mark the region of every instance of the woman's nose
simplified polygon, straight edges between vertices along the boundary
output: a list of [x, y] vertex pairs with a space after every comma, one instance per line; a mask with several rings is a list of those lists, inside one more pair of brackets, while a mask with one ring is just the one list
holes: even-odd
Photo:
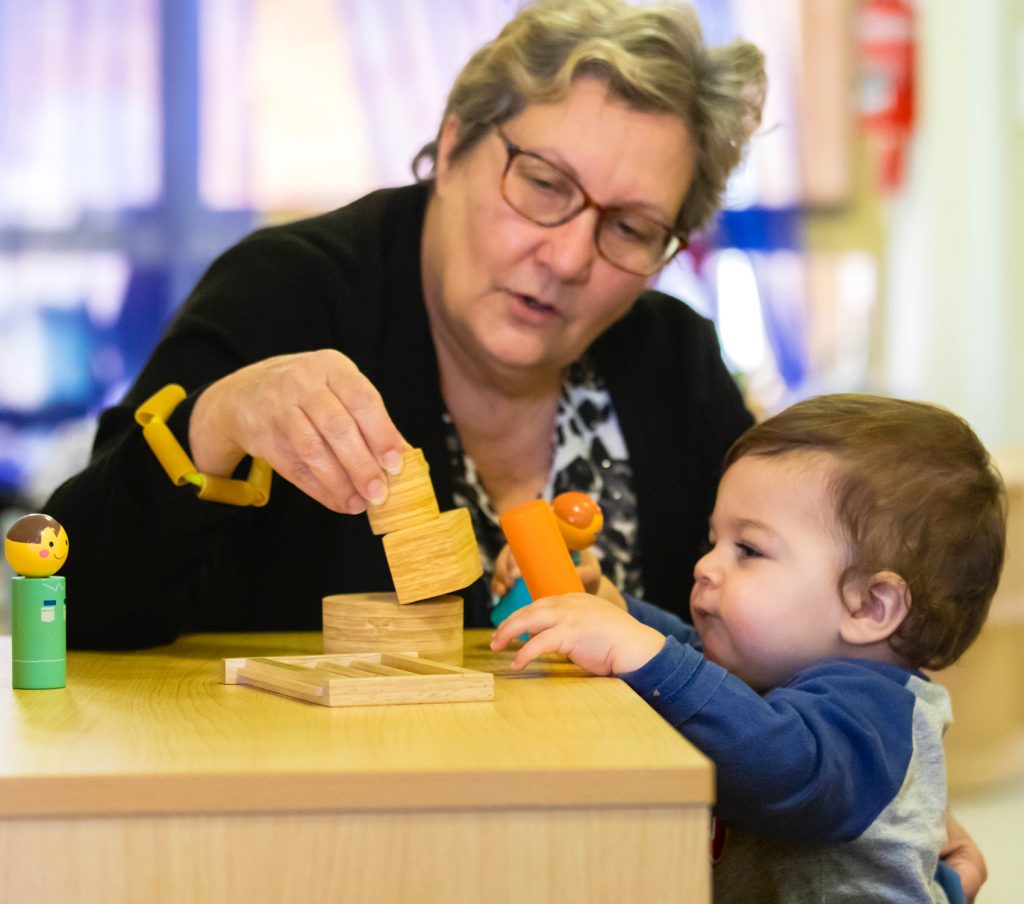
[[584, 210], [580, 214], [560, 226], [544, 229], [543, 241], [538, 250], [538, 259], [565, 282], [576, 282], [585, 280], [589, 275], [594, 257], [597, 253], [595, 242], [595, 234], [598, 212], [594, 210]]

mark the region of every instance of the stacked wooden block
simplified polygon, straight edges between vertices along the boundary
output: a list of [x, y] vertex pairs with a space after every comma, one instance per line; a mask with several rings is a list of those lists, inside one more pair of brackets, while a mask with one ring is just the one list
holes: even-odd
[[324, 652], [343, 653], [384, 651], [401, 652], [413, 651], [441, 662], [462, 663], [463, 600], [450, 592], [468, 586], [482, 574], [482, 566], [468, 511], [462, 508], [440, 513], [425, 457], [419, 448], [406, 451], [401, 472], [389, 479], [388, 496], [383, 504], [369, 508], [368, 515], [372, 533], [383, 536], [383, 545], [396, 592], [390, 593], [339, 594], [323, 598]]
[[323, 598], [323, 656], [237, 658], [224, 660], [224, 683], [246, 685], [325, 706], [374, 704], [477, 701], [493, 699], [493, 676], [460, 668], [463, 656], [463, 599], [449, 592], [464, 588], [482, 575], [482, 565], [467, 509], [440, 512], [424, 456], [419, 449], [410, 449], [405, 455], [401, 472], [390, 479], [387, 501], [367, 512], [373, 533], [381, 536], [396, 591], [334, 595]]
[[410, 449], [405, 454], [401, 473], [389, 479], [389, 494], [383, 505], [370, 507], [367, 515], [374, 535], [383, 535], [383, 542], [398, 601], [402, 604], [424, 600], [466, 587], [482, 575], [482, 565], [468, 510], [461, 508], [441, 513], [429, 475], [429, 467], [420, 449]]

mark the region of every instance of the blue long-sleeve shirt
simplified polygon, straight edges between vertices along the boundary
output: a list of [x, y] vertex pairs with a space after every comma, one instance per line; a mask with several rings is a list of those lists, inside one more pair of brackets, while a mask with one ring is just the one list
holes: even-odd
[[717, 776], [716, 815], [729, 826], [729, 837], [715, 872], [715, 902], [800, 901], [843, 901], [944, 902], [948, 899], [935, 879], [939, 852], [945, 836], [946, 793], [942, 735], [951, 718], [948, 694], [920, 673], [889, 664], [857, 659], [830, 659], [814, 664], [763, 695], [703, 656], [696, 630], [671, 614], [640, 600], [628, 599], [630, 613], [668, 637], [662, 650], [642, 668], [620, 676], [650, 705], [716, 763]]

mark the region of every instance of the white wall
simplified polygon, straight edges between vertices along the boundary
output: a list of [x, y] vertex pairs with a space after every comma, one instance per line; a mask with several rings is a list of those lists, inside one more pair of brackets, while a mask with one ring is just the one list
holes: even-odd
[[1024, 0], [919, 0], [918, 121], [905, 189], [890, 204], [886, 320], [885, 380], [891, 394], [942, 402], [967, 417], [988, 445], [1024, 445], [1024, 156]]

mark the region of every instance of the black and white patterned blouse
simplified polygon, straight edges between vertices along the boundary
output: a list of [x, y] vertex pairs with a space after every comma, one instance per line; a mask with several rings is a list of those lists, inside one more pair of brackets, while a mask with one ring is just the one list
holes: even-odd
[[[585, 359], [569, 367], [563, 379], [552, 442], [553, 454], [547, 483], [541, 496], [549, 501], [562, 492], [581, 491], [599, 502], [605, 523], [592, 550], [601, 561], [603, 571], [620, 590], [638, 596], [643, 594], [637, 524], [637, 503], [628, 451], [608, 390], [589, 362]], [[465, 453], [451, 416], [446, 411], [444, 417], [447, 445], [452, 467], [454, 504], [469, 509], [483, 562], [484, 578], [489, 584], [495, 558], [505, 543], [496, 515], [472, 459]]]

